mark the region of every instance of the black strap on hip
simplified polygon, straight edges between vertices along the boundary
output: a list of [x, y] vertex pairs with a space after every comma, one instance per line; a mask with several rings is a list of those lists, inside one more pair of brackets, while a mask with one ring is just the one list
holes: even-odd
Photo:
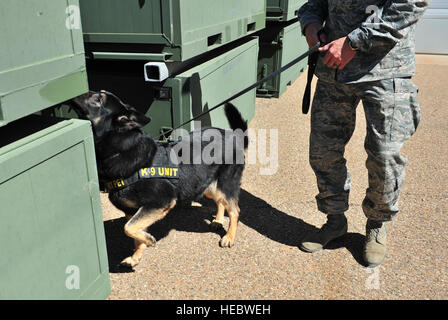
[[[307, 114], [309, 110], [310, 106], [311, 96], [311, 86], [316, 67], [319, 56], [319, 52], [317, 51], [313, 51], [308, 57], [308, 66], [307, 81], [304, 94], [302, 101], [302, 112], [303, 114]], [[320, 42], [323, 46], [324, 43], [321, 38], [321, 36], [323, 33], [323, 29], [320, 29], [317, 35]]]
[[310, 106], [311, 94], [311, 86], [318, 58], [318, 52], [313, 52], [308, 58], [308, 69], [307, 80], [305, 90], [302, 101], [302, 112], [303, 114], [307, 114], [309, 110]]

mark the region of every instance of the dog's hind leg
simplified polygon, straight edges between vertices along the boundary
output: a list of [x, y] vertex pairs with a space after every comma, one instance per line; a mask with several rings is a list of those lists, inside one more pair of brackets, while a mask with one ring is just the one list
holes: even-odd
[[[214, 228], [222, 228], [224, 220], [224, 214], [227, 209], [230, 220], [229, 227], [227, 232], [225, 236], [221, 239], [220, 244], [221, 247], [231, 247], [235, 244], [236, 233], [238, 222], [240, 209], [238, 205], [238, 200], [234, 198], [229, 197], [218, 187], [216, 181], [208, 187], [204, 193], [205, 196], [209, 198], [214, 200], [218, 207], [216, 217], [212, 222], [211, 225]], [[233, 189], [237, 190], [237, 186]]]
[[222, 201], [220, 201], [216, 203], [217, 205], [217, 211], [216, 216], [211, 223], [211, 227], [215, 229], [223, 228], [225, 209], [225, 207]]
[[240, 209], [238, 205], [238, 201], [235, 199], [225, 199], [224, 202], [225, 207], [229, 215], [230, 221], [228, 230], [225, 236], [221, 239], [220, 244], [221, 247], [231, 247], [235, 244], [236, 233], [238, 222]]
[[217, 207], [217, 211], [215, 219], [214, 218], [210, 225], [213, 229], [218, 229], [223, 228], [225, 209], [224, 200], [225, 196], [221, 191], [217, 189], [216, 185], [216, 181], [215, 181], [208, 187], [204, 193], [204, 194], [207, 198], [211, 199], [216, 203]]
[[168, 207], [155, 209], [153, 208], [149, 209], [144, 207], [140, 208], [136, 214], [127, 222], [124, 228], [125, 234], [134, 239], [135, 245], [135, 250], [133, 255], [125, 259], [120, 263], [123, 265], [134, 267], [139, 263], [144, 252], [147, 247], [156, 245], [156, 240], [153, 236], [146, 232], [146, 229], [154, 223], [164, 218], [169, 211], [176, 205], [176, 201], [173, 199]]

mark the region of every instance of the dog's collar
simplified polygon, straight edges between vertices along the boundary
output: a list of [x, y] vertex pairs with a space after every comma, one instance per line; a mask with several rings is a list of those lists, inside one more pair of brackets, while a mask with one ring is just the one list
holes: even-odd
[[154, 167], [142, 168], [127, 179], [121, 178], [105, 182], [104, 185], [104, 190], [109, 193], [109, 192], [116, 191], [123, 189], [135, 183], [140, 180], [145, 179], [157, 178], [170, 179], [179, 179], [179, 167], [170, 167], [152, 166]]

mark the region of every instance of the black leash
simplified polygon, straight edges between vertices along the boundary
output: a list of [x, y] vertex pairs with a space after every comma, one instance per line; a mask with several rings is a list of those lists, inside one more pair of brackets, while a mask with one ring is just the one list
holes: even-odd
[[[281, 73], [299, 62], [305, 58], [312, 55], [317, 53], [318, 48], [321, 46], [321, 42], [319, 42], [309, 50], [279, 69], [260, 80], [243, 90], [237, 93], [215, 106], [203, 112], [178, 126], [178, 127], [171, 129], [158, 136], [157, 140], [164, 136], [167, 136], [174, 131], [195, 120], [203, 116], [220, 107], [259, 86], [264, 83], [275, 77]], [[195, 72], [190, 80], [193, 86], [197, 87], [199, 83], [199, 74]], [[310, 78], [309, 71], [308, 72], [308, 78]], [[310, 95], [310, 88], [309, 90], [308, 90]], [[308, 85], [311, 86], [311, 83]], [[309, 101], [308, 106], [309, 108]]]
[[308, 59], [307, 81], [302, 101], [302, 112], [303, 114], [307, 114], [309, 110], [310, 106], [311, 96], [311, 86], [315, 70], [317, 64], [318, 56], [318, 52], [311, 53]]
[[[311, 86], [315, 71], [319, 55], [319, 52], [315, 51], [311, 53], [310, 54], [308, 60], [307, 82], [306, 85], [305, 90], [302, 101], [302, 112], [303, 114], [307, 114], [309, 110], [310, 106], [311, 96]], [[317, 34], [319, 41], [318, 46], [325, 44], [321, 37], [323, 33], [323, 29], [320, 29], [318, 33]]]

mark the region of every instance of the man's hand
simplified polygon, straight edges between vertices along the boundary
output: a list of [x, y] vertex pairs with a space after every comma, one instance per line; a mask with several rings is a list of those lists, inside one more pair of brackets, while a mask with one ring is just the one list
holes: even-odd
[[328, 51], [324, 58], [323, 63], [327, 65], [328, 67], [332, 67], [336, 68], [340, 70], [344, 68], [354, 57], [356, 55], [356, 51], [350, 48], [347, 37], [343, 37], [335, 40], [324, 46], [319, 48], [319, 52], [323, 52]]
[[[322, 27], [322, 25], [318, 22], [314, 22], [306, 26], [305, 30], [305, 34], [307, 42], [310, 48], [314, 47], [317, 43], [318, 42], [320, 41], [318, 37], [318, 32]], [[325, 42], [326, 39], [320, 39]], [[322, 38], [324, 38], [324, 36], [322, 33]]]

